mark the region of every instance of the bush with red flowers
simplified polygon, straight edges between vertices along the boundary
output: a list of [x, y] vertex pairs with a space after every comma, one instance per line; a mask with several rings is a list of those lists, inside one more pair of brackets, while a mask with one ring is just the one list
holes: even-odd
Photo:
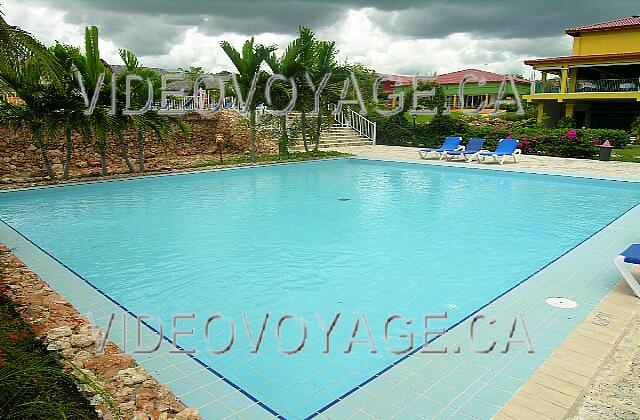
[[65, 372], [56, 361], [56, 355], [45, 351], [37, 335], [44, 326], [33, 322], [27, 317], [20, 315], [12, 304], [0, 292], [0, 418], [23, 419], [52, 419], [56, 418], [97, 419], [97, 414], [90, 407], [87, 400], [79, 393], [71, 376]]

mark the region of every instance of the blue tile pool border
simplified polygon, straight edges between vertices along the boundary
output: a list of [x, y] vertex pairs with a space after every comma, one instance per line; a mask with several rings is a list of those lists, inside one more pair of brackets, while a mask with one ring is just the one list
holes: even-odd
[[[1, 190], [0, 194], [13, 192], [55, 188], [60, 188], [91, 184], [114, 182], [142, 180], [150, 178], [244, 169], [268, 168], [274, 165], [311, 164], [319, 161], [348, 159], [392, 163], [448, 167], [452, 168], [473, 169], [492, 172], [519, 173], [567, 178], [574, 178], [640, 184], [640, 180], [627, 178], [620, 178], [597, 176], [574, 173], [554, 173], [538, 171], [525, 170], [514, 168], [478, 167], [466, 164], [448, 163], [394, 159], [354, 157], [336, 157], [336, 158], [294, 162], [281, 162], [258, 165], [248, 165], [148, 175], [144, 176], [120, 178], [63, 184], [38, 186]], [[640, 209], [640, 203], [635, 203], [611, 221], [602, 227], [513, 286], [466, 316], [446, 330], [452, 330], [473, 316], [512, 291], [606, 229], [621, 218], [636, 208]], [[382, 375], [420, 351], [427, 345], [437, 340], [440, 336], [436, 336], [378, 372], [307, 417], [309, 419], [316, 417], [373, 381]], [[25, 236], [18, 230], [0, 218], [0, 222], [34, 247], [46, 255], [62, 267], [83, 281], [102, 296], [132, 317], [137, 318], [135, 314], [89, 281]], [[286, 418], [192, 354], [182, 353], [238, 391], [272, 415], [278, 418]], [[186, 349], [173, 343], [171, 339], [162, 334], [162, 339], [182, 352]], [[159, 336], [159, 331], [142, 319], [142, 324]]]

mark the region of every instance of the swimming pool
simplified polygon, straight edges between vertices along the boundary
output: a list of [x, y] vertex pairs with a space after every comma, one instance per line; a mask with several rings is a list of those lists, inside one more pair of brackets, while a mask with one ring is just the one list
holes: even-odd
[[[179, 336], [179, 344], [186, 349], [195, 348], [197, 357], [270, 408], [287, 417], [304, 417], [322, 408], [401, 357], [388, 351], [399, 346], [397, 339], [388, 344], [382, 336], [386, 319], [396, 314], [415, 321], [409, 328], [419, 336], [423, 315], [447, 312], [447, 319], [437, 326], [453, 325], [594, 234], [640, 201], [638, 186], [610, 181], [351, 159], [336, 160], [167, 176], [1, 193], [0, 218], [135, 314], [151, 315], [171, 327], [171, 315], [196, 315], [179, 321], [184, 329], [195, 328], [195, 336]], [[208, 345], [203, 342], [203, 324], [216, 313], [235, 320], [237, 341], [225, 355], [212, 355], [207, 349], [224, 347], [230, 334], [225, 322], [215, 322]], [[371, 354], [371, 343], [354, 343], [352, 354], [346, 354], [357, 317], [366, 317], [378, 353]], [[244, 313], [255, 338], [266, 313], [270, 314], [260, 350], [253, 355], [244, 320]], [[301, 337], [300, 317], [308, 324], [308, 338], [303, 349], [295, 355], [284, 355], [281, 350], [295, 348]], [[286, 322], [281, 343], [276, 340], [277, 319], [286, 313], [297, 317]], [[340, 316], [331, 335], [331, 350], [327, 355], [324, 329], [339, 312]], [[358, 340], [368, 339], [365, 328], [359, 328]]]

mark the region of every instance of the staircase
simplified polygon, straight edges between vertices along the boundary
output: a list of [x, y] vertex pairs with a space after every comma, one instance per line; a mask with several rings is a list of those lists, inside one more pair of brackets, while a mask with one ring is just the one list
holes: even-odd
[[[376, 123], [367, 119], [351, 109], [344, 109], [341, 113], [336, 116], [335, 123], [328, 129], [321, 132], [319, 145], [319, 149], [326, 149], [342, 147], [355, 146], [375, 145], [376, 133]], [[304, 151], [304, 146], [300, 138], [295, 145], [288, 147], [292, 151]], [[309, 143], [309, 149], [313, 149], [315, 145]], [[332, 110], [336, 107], [331, 107]]]
[[[351, 127], [341, 125], [336, 123], [327, 130], [322, 132], [320, 138], [319, 149], [325, 149], [341, 147], [355, 146], [374, 145], [373, 140], [366, 137], [360, 134]], [[304, 146], [301, 140], [289, 148], [292, 151], [304, 151]], [[313, 150], [314, 144], [309, 144], [309, 148]]]

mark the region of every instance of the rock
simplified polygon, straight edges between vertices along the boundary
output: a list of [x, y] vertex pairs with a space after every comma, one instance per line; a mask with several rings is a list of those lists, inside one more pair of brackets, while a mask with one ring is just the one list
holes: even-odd
[[158, 395], [156, 393], [148, 388], [140, 387], [142, 388], [139, 388], [136, 394], [137, 401], [138, 400], [149, 400], [154, 398]]
[[89, 165], [87, 161], [81, 160], [76, 163], [76, 166], [79, 168], [87, 168]]
[[150, 380], [147, 380], [142, 383], [142, 387], [149, 388], [155, 387], [155, 386], [159, 384], [154, 380], [152, 379], [148, 379]]
[[186, 408], [177, 414], [176, 413], [175, 419], [178, 420], [194, 420], [198, 418], [199, 411], [195, 408]]
[[141, 367], [132, 367], [134, 368], [129, 368], [121, 370], [116, 374], [120, 379], [124, 385], [129, 385], [140, 384], [149, 378], [146, 373]]
[[62, 326], [60, 327], [54, 328], [48, 331], [47, 334], [47, 338], [52, 341], [57, 340], [63, 337], [68, 337], [72, 335], [72, 330], [70, 326]]
[[66, 341], [51, 341], [47, 346], [47, 350], [50, 351], [57, 351], [71, 348], [71, 346], [70, 342]]
[[95, 341], [91, 333], [88, 334], [84, 333], [75, 334], [70, 337], [70, 342], [73, 347], [82, 348], [90, 346], [95, 345]]
[[94, 369], [98, 374], [107, 378], [110, 378], [114, 376], [120, 371], [129, 367], [132, 366], [132, 361], [128, 356], [124, 355], [102, 354], [104, 355], [89, 358], [84, 362], [84, 366], [89, 369]]
[[120, 411], [125, 413], [133, 411], [135, 408], [135, 402], [133, 401], [129, 401], [119, 405], [119, 407]]
[[89, 401], [90, 405], [95, 406], [102, 402], [103, 400], [101, 396], [99, 395], [95, 395], [89, 399]]

